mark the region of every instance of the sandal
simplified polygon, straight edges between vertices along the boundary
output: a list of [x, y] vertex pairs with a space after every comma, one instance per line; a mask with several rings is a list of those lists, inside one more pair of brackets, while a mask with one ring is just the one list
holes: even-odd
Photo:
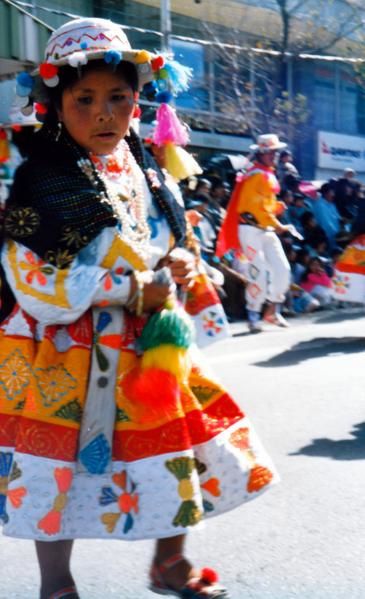
[[162, 595], [169, 595], [185, 599], [229, 599], [228, 591], [223, 587], [217, 584], [218, 578], [218, 574], [213, 570], [209, 568], [203, 568], [200, 572], [199, 576], [191, 578], [182, 588], [176, 589], [167, 584], [164, 580], [163, 576], [165, 572], [186, 558], [180, 554], [176, 554], [165, 560], [160, 564], [154, 563], [151, 568], [149, 589], [153, 592]]
[[79, 595], [75, 586], [73, 584], [72, 586], [66, 587], [57, 591], [56, 592], [51, 594], [48, 599], [79, 599]]

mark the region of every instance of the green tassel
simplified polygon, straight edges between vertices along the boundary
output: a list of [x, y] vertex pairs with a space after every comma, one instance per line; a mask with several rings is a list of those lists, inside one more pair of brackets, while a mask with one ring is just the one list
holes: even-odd
[[187, 349], [193, 341], [194, 337], [194, 330], [193, 325], [189, 317], [182, 311], [163, 309], [162, 311], [154, 314], [149, 320], [143, 330], [138, 342], [139, 347], [144, 351], [163, 345], [173, 345], [177, 347]]

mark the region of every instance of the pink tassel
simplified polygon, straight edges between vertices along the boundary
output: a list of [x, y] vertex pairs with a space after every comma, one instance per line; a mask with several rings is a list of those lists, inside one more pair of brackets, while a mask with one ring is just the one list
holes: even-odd
[[153, 143], [159, 146], [161, 146], [167, 143], [172, 143], [181, 146], [186, 145], [189, 141], [188, 133], [186, 128], [179, 120], [174, 109], [170, 106], [164, 103], [158, 108], [157, 115], [157, 124], [153, 136]]

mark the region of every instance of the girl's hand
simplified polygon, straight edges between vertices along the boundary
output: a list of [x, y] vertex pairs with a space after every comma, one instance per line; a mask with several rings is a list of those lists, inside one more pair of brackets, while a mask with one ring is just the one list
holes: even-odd
[[[170, 283], [163, 284], [154, 282], [153, 277], [154, 273], [151, 271], [146, 271], [142, 273], [139, 273], [139, 277], [142, 277], [144, 282], [143, 289], [143, 312], [152, 312], [162, 307], [170, 296], [174, 294], [175, 290], [175, 283], [168, 284]], [[127, 303], [127, 307], [132, 311], [136, 310], [138, 300], [136, 295], [137, 287], [137, 283], [135, 278], [132, 274], [131, 279], [131, 283], [130, 298], [134, 298], [131, 303]]]
[[170, 296], [174, 294], [175, 290], [175, 284], [163, 284], [163, 285], [153, 282], [149, 283], [145, 283], [144, 287], [144, 291], [143, 312], [152, 312], [162, 307]]
[[194, 278], [197, 274], [195, 257], [186, 250], [179, 248], [175, 248], [166, 256], [165, 264], [170, 268], [171, 274], [176, 284], [181, 285], [183, 290], [185, 291], [193, 286], [194, 282]]

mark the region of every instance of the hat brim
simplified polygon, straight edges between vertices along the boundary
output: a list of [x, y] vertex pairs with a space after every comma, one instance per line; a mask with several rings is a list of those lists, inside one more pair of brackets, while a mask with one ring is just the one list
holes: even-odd
[[[139, 89], [141, 90], [145, 84], [154, 80], [154, 74], [150, 61], [142, 64], [137, 62], [137, 55], [140, 54], [141, 50], [127, 50], [122, 52], [122, 61], [130, 62], [136, 66], [138, 75]], [[105, 55], [105, 50], [89, 50], [91, 51], [79, 50], [83, 52], [87, 58], [87, 63], [91, 60], [103, 60]], [[49, 60], [50, 64], [58, 67], [69, 66], [69, 59], [75, 52], [73, 52], [57, 60]], [[39, 67], [30, 73], [34, 77], [39, 77]], [[152, 60], [157, 56], [149, 51]], [[140, 67], [144, 66], [146, 72], [142, 72]]]
[[261, 148], [258, 144], [254, 144], [250, 146], [249, 147], [250, 150], [255, 152], [259, 151], [263, 153], [282, 149], [287, 148], [287, 144], [283, 142], [279, 142], [278, 144], [269, 148]]

